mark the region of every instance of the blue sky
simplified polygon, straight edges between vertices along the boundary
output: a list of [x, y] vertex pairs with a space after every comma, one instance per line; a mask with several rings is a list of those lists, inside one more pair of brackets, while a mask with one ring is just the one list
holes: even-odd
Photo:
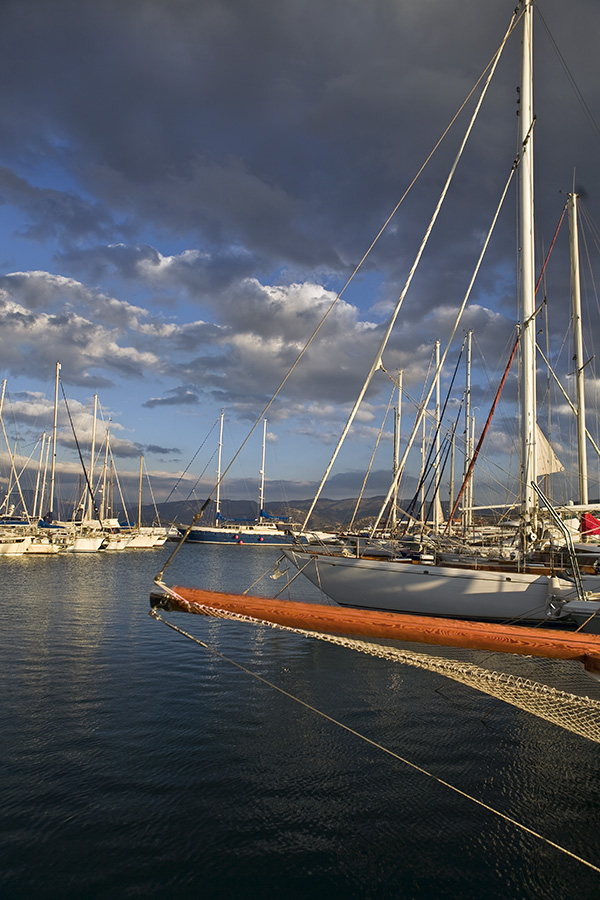
[[[514, 3], [434, 0], [276, 0], [196, 0], [52, 0], [4, 0], [0, 33], [0, 226], [1, 369], [8, 386], [3, 417], [24, 461], [51, 425], [56, 360], [83, 445], [90, 446], [92, 395], [98, 394], [120, 476], [133, 489], [142, 452], [158, 499], [163, 499], [205, 439], [181, 489], [185, 494], [205, 469], [199, 496], [215, 475], [216, 422], [223, 407], [226, 417], [224, 459], [234, 452], [495, 50], [509, 22]], [[414, 255], [460, 137], [451, 135], [347, 291], [268, 415], [267, 477], [286, 483], [287, 498], [310, 497], [366, 371]], [[479, 129], [474, 135], [443, 214], [384, 361], [389, 373], [403, 368], [406, 389], [419, 398], [436, 338], [444, 344], [515, 153], [518, 37], [505, 53]], [[596, 122], [600, 117], [600, 83], [597, 48], [600, 10], [595, 0], [540, 0], [536, 28], [540, 77], [536, 82], [538, 205], [541, 239], [548, 243], [576, 171], [591, 218], [597, 220], [599, 139], [564, 70], [565, 63]], [[476, 337], [474, 403], [482, 423], [510, 345], [515, 308], [514, 190], [450, 357], [446, 384], [467, 327]], [[325, 496], [351, 496], [368, 461], [389, 399], [391, 383], [384, 375], [372, 389]], [[569, 354], [563, 350], [568, 323], [568, 270], [565, 228], [552, 265], [556, 288], [550, 339], [569, 387]], [[260, 427], [223, 488], [227, 496], [254, 496], [260, 457]], [[515, 380], [508, 384], [490, 450], [507, 466], [516, 394]], [[384, 492], [391, 462], [391, 425], [386, 426], [369, 492]], [[78, 471], [73, 444], [62, 409], [58, 459], [64, 479]], [[559, 434], [564, 454], [572, 454], [568, 426]], [[596, 376], [590, 367], [590, 396], [595, 403]], [[407, 398], [402, 414], [407, 423], [412, 407]], [[563, 54], [558, 58], [545, 26]]]

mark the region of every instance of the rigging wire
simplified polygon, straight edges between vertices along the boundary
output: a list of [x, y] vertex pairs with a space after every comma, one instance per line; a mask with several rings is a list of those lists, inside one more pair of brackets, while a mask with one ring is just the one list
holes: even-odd
[[[478, 461], [478, 468], [480, 472], [484, 472], [487, 479], [498, 488], [500, 493], [504, 495], [512, 495], [512, 502], [513, 507], [518, 501], [518, 493], [507, 488], [506, 479], [511, 477], [512, 473], [512, 466], [505, 467], [497, 461], [487, 456], [485, 453], [481, 452]], [[454, 440], [457, 445], [464, 445], [464, 439], [458, 434], [452, 435], [452, 429], [447, 427], [442, 421], [440, 424], [446, 440]], [[417, 399], [411, 395], [407, 389], [403, 386], [403, 395], [409, 402], [417, 412], [422, 409], [421, 405]], [[483, 469], [482, 465], [484, 462], [498, 471], [499, 475], [495, 475], [488, 469]], [[423, 414], [429, 419], [433, 420], [434, 415], [432, 411], [426, 409]], [[393, 377], [382, 365], [382, 369], [393, 382]], [[460, 452], [465, 452], [462, 448]], [[504, 480], [500, 480], [501, 475]]]
[[[412, 501], [412, 509], [416, 507], [417, 498], [422, 486], [426, 473], [431, 465], [431, 458], [435, 448], [435, 439], [440, 431], [450, 398], [451, 394], [465, 348], [465, 339], [462, 344], [445, 398], [444, 403], [439, 416], [439, 420], [436, 424], [435, 432], [431, 439], [428, 457], [423, 468], [423, 474]], [[446, 437], [455, 430], [446, 428]], [[462, 407], [462, 402], [460, 403], [458, 416]], [[407, 509], [411, 512], [411, 504]], [[439, 460], [436, 460], [436, 464], [439, 465]]]
[[[590, 257], [590, 242], [594, 245], [597, 251], [600, 250], [600, 236], [596, 224], [592, 219], [588, 211], [580, 201], [577, 208], [581, 218], [581, 225], [585, 223], [585, 227], [580, 228], [580, 234], [584, 245], [588, 271], [592, 287], [596, 310], [600, 311], [600, 307], [598, 295], [598, 289]], [[596, 356], [594, 355], [590, 363], [592, 368], [594, 380], [597, 380]], [[599, 411], [598, 404], [594, 404], [596, 423], [596, 434], [598, 434], [599, 428]], [[596, 484], [600, 483], [600, 455], [597, 463], [599, 467], [596, 479]], [[588, 316], [590, 313], [591, 303], [588, 302]]]
[[[362, 257], [318, 324], [275, 391], [252, 426], [228, 465], [223, 472], [220, 481], [224, 479], [264, 417], [281, 392], [340, 299], [357, 274], [394, 217], [396, 213], [437, 151], [458, 118], [481, 83], [487, 76], [487, 81], [482, 90], [482, 94], [476, 106], [477, 113], [491, 78], [490, 72], [494, 71], [506, 43], [524, 14], [524, 8], [513, 12], [507, 31], [498, 47], [468, 94], [417, 172]], [[166, 569], [179, 551], [196, 522], [200, 519], [208, 505], [216, 489], [215, 485], [176, 546], [155, 577], [156, 582], [160, 581]]]
[[552, 46], [563, 68], [569, 82], [589, 122], [599, 141], [600, 141], [600, 128], [581, 91], [560, 50], [556, 41], [553, 36], [547, 23], [537, 4], [536, 5], [537, 13], [543, 25]]
[[[518, 156], [514, 161], [480, 253], [473, 273], [462, 301], [450, 335], [437, 367], [438, 372], [442, 370], [472, 290], [505, 199], [513, 176], [519, 163]], [[425, 409], [433, 393], [435, 382], [435, 378], [432, 382], [422, 409], [418, 412], [407, 447], [380, 511], [372, 529], [374, 534], [394, 491], [402, 476], [408, 454], [425, 414]]]
[[356, 504], [348, 526], [348, 530], [352, 530], [365, 491], [368, 479], [372, 469], [378, 447], [383, 434], [388, 415], [392, 405], [396, 389], [396, 385], [392, 389], [383, 420], [380, 427], [367, 470], [365, 474], [362, 486], [357, 498]]
[[77, 436], [72, 416], [68, 404], [64, 387], [62, 380], [59, 375], [59, 380], [66, 409], [80, 460], [88, 492], [91, 498], [94, 513], [100, 524], [102, 524], [101, 519], [87, 471], [83, 458], [82, 451]]
[[196, 495], [196, 490], [206, 472], [213, 461], [217, 455], [218, 451], [216, 446], [214, 450], [203, 469], [198, 476], [192, 487], [190, 489], [184, 502], [190, 506], [190, 508], [192, 504], [190, 502], [191, 498]]
[[486, 803], [383, 745], [281, 687], [236, 661], [218, 651], [214, 648], [160, 616], [156, 609], [152, 609], [149, 614], [158, 621], [202, 647], [214, 656], [228, 663], [244, 673], [257, 680], [313, 713], [376, 749], [384, 753], [465, 799], [531, 836], [543, 842], [592, 870], [600, 874], [600, 867], [555, 842], [521, 822]]
[[[204, 446], [210, 436], [218, 424], [219, 420], [218, 418], [213, 424], [202, 442], [176, 481], [164, 502], [168, 502], [182, 481], [196, 458]], [[202, 475], [200, 475], [194, 486], [188, 495], [187, 499], [188, 501]]]

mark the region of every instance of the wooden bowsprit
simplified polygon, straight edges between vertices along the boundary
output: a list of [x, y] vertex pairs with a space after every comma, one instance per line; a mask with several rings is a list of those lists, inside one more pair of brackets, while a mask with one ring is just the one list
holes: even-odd
[[151, 594], [152, 606], [195, 614], [214, 615], [222, 612], [242, 615], [273, 624], [321, 633], [349, 635], [486, 651], [579, 661], [593, 677], [600, 678], [600, 635], [571, 632], [553, 627], [535, 628], [518, 625], [492, 624], [382, 612], [225, 593], [180, 586], [168, 587], [159, 582], [160, 593]]

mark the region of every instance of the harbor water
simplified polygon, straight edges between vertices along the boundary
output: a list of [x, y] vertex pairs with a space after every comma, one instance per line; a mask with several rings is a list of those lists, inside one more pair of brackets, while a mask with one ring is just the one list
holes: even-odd
[[[600, 893], [600, 874], [560, 849], [600, 866], [600, 782], [598, 745], [441, 676], [271, 628], [173, 613], [164, 616], [208, 646], [193, 642], [148, 616], [152, 579], [172, 549], [2, 559], [0, 737], [2, 747], [0, 896], [4, 898], [204, 898], [312, 898], [502, 898], [596, 898]], [[182, 546], [164, 580], [230, 591], [246, 590], [271, 568], [280, 553], [272, 548]], [[266, 577], [250, 592], [273, 595], [283, 583]], [[298, 580], [292, 587], [295, 599], [310, 599], [312, 588]]]

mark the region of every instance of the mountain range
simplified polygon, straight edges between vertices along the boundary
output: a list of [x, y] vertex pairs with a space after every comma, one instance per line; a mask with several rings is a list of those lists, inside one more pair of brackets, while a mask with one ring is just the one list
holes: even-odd
[[[310, 526], [315, 529], [324, 530], [342, 530], [348, 527], [353, 517], [356, 505], [356, 498], [337, 500], [320, 498], [311, 517]], [[176, 501], [156, 505], [161, 523], [178, 525], [190, 523], [193, 517], [200, 509], [200, 504]], [[292, 523], [302, 523], [313, 499], [269, 503], [267, 511], [269, 516], [280, 518], [288, 517]], [[240, 500], [221, 500], [221, 514], [224, 518], [238, 520], [254, 520], [257, 516], [257, 502]], [[363, 498], [354, 521], [354, 527], [366, 527], [378, 513], [384, 500], [383, 496]], [[215, 503], [211, 501], [202, 516], [202, 522], [213, 525], [215, 517]], [[151, 523], [155, 517], [154, 506], [142, 506], [142, 517], [144, 522]]]

